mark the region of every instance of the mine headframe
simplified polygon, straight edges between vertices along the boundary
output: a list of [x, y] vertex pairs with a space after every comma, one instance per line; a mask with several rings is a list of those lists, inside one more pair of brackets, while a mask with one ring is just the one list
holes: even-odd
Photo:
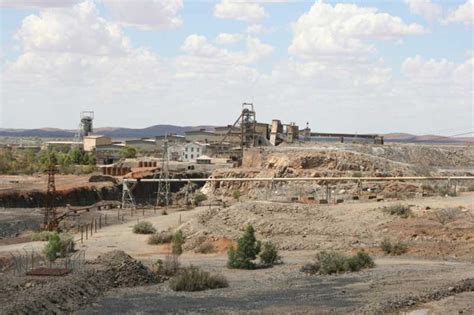
[[253, 103], [243, 103], [242, 105], [241, 120], [240, 124], [241, 130], [241, 144], [242, 148], [252, 147], [256, 145], [256, 112], [255, 114]]

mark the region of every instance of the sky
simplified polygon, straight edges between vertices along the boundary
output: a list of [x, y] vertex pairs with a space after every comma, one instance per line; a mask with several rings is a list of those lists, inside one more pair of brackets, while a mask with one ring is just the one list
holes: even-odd
[[192, 125], [231, 125], [240, 113], [242, 102], [254, 103], [258, 121], [267, 122], [277, 118], [286, 123], [294, 122], [303, 127], [308, 123], [312, 130], [322, 132], [386, 133], [401, 132], [422, 134], [458, 135], [473, 131], [474, 0], [326, 1], [254, 0], [189, 1], [175, 0], [0, 0], [0, 103], [0, 128], [78, 128], [80, 111], [95, 111], [95, 126], [142, 128], [157, 124]]

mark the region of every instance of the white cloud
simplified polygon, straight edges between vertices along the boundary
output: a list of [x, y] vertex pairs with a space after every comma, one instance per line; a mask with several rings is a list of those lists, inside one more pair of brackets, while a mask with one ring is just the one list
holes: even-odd
[[450, 13], [445, 20], [446, 23], [462, 23], [466, 25], [467, 26], [473, 26], [474, 24], [474, 0], [468, 0], [463, 4], [461, 5], [451, 12]]
[[260, 4], [247, 1], [243, 0], [223, 0], [214, 6], [214, 14], [217, 18], [226, 19], [232, 19], [250, 22], [260, 20], [268, 16], [264, 8]]
[[442, 17], [443, 12], [442, 11], [442, 7], [438, 4], [433, 3], [431, 0], [405, 0], [409, 7], [410, 12], [414, 14], [419, 15], [423, 17], [430, 22], [434, 22], [440, 20]]
[[434, 59], [426, 59], [418, 55], [417, 56], [406, 58], [402, 64], [401, 69], [402, 74], [414, 85], [422, 84], [425, 85], [439, 85], [448, 90], [454, 86], [466, 88], [466, 94], [471, 89], [474, 75], [474, 57], [472, 56], [468, 57], [464, 63], [459, 64], [443, 59], [438, 60]]
[[0, 7], [5, 7], [25, 9], [34, 8], [47, 8], [66, 7], [70, 7], [79, 2], [79, 0], [0, 0]]
[[364, 54], [376, 51], [375, 47], [367, 42], [371, 39], [380, 39], [384, 40], [397, 39], [404, 35], [421, 34], [426, 31], [421, 25], [404, 23], [401, 18], [384, 13], [380, 13], [376, 8], [364, 8], [351, 4], [338, 4], [334, 6], [320, 2], [316, 2], [309, 11], [301, 16], [293, 26], [293, 39], [288, 51], [296, 55], [307, 58], [324, 55]]
[[273, 47], [263, 43], [257, 38], [248, 37], [246, 41], [246, 51], [240, 51], [236, 52], [223, 48], [218, 48], [209, 43], [206, 37], [201, 35], [193, 34], [186, 38], [181, 48], [181, 50], [190, 56], [197, 57], [210, 60], [212, 63], [239, 64], [243, 65], [254, 63], [267, 56], [273, 52]]
[[171, 29], [179, 27], [183, 24], [182, 20], [178, 15], [183, 6], [183, 0], [102, 0], [106, 7], [110, 12], [115, 21], [125, 26], [132, 26], [144, 30], [156, 30]]
[[274, 27], [267, 27], [261, 24], [252, 24], [248, 26], [247, 27], [245, 31], [248, 34], [254, 35], [263, 34], [267, 34], [275, 31], [277, 29]]
[[39, 15], [30, 15], [24, 19], [20, 28], [15, 37], [19, 40], [24, 51], [38, 51], [61, 53], [77, 53], [91, 55], [108, 55], [119, 54], [127, 52], [130, 48], [129, 42], [118, 25], [109, 22], [99, 16], [94, 3], [90, 1], [86, 1], [77, 5], [72, 8], [50, 9], [45, 9], [40, 11]]
[[217, 44], [232, 44], [240, 41], [243, 39], [243, 35], [238, 33], [219, 33], [215, 40]]

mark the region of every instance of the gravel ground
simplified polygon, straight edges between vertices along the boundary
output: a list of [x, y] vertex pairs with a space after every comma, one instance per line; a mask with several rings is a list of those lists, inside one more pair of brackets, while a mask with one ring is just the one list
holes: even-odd
[[[230, 285], [228, 288], [189, 293], [171, 291], [166, 283], [151, 286], [112, 290], [93, 304], [81, 310], [79, 314], [208, 314], [285, 314], [290, 312], [294, 314], [332, 314], [363, 313], [370, 314], [394, 312], [398, 309], [461, 293], [461, 289], [455, 289], [463, 279], [473, 278], [474, 265], [466, 263], [431, 261], [413, 259], [381, 258], [376, 260], [377, 265], [374, 269], [334, 276], [311, 276], [298, 271], [303, 263], [309, 261], [314, 253], [305, 251], [299, 252], [284, 253], [285, 264], [268, 269], [248, 271], [238, 270], [228, 270], [225, 266], [226, 257], [222, 255], [190, 255], [183, 257], [183, 264], [193, 263], [207, 270], [220, 273], [227, 277]], [[472, 290], [472, 284], [462, 289], [467, 291]]]

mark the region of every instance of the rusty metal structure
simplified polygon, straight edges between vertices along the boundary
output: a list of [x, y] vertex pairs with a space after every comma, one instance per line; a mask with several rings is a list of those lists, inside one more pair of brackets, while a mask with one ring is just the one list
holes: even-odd
[[50, 164], [48, 168], [48, 175], [47, 190], [45, 200], [43, 227], [44, 230], [52, 231], [57, 229], [58, 225], [56, 209], [54, 203], [56, 195], [55, 178], [55, 174], [56, 168], [54, 164]]
[[163, 206], [168, 207], [170, 204], [171, 195], [170, 186], [170, 182], [167, 180], [170, 179], [169, 163], [168, 140], [166, 136], [163, 143], [163, 151], [161, 167], [159, 173], [155, 172], [154, 178], [159, 178], [160, 180], [158, 183], [157, 197], [156, 200], [155, 207]]
[[253, 103], [242, 103], [242, 110], [239, 116], [229, 130], [222, 140], [220, 141], [219, 145], [222, 146], [226, 139], [235, 127], [239, 125], [240, 131], [240, 145], [243, 153], [244, 148], [255, 147], [258, 141], [258, 136], [256, 132], [256, 127], [257, 123], [256, 118], [256, 113], [254, 109]]

